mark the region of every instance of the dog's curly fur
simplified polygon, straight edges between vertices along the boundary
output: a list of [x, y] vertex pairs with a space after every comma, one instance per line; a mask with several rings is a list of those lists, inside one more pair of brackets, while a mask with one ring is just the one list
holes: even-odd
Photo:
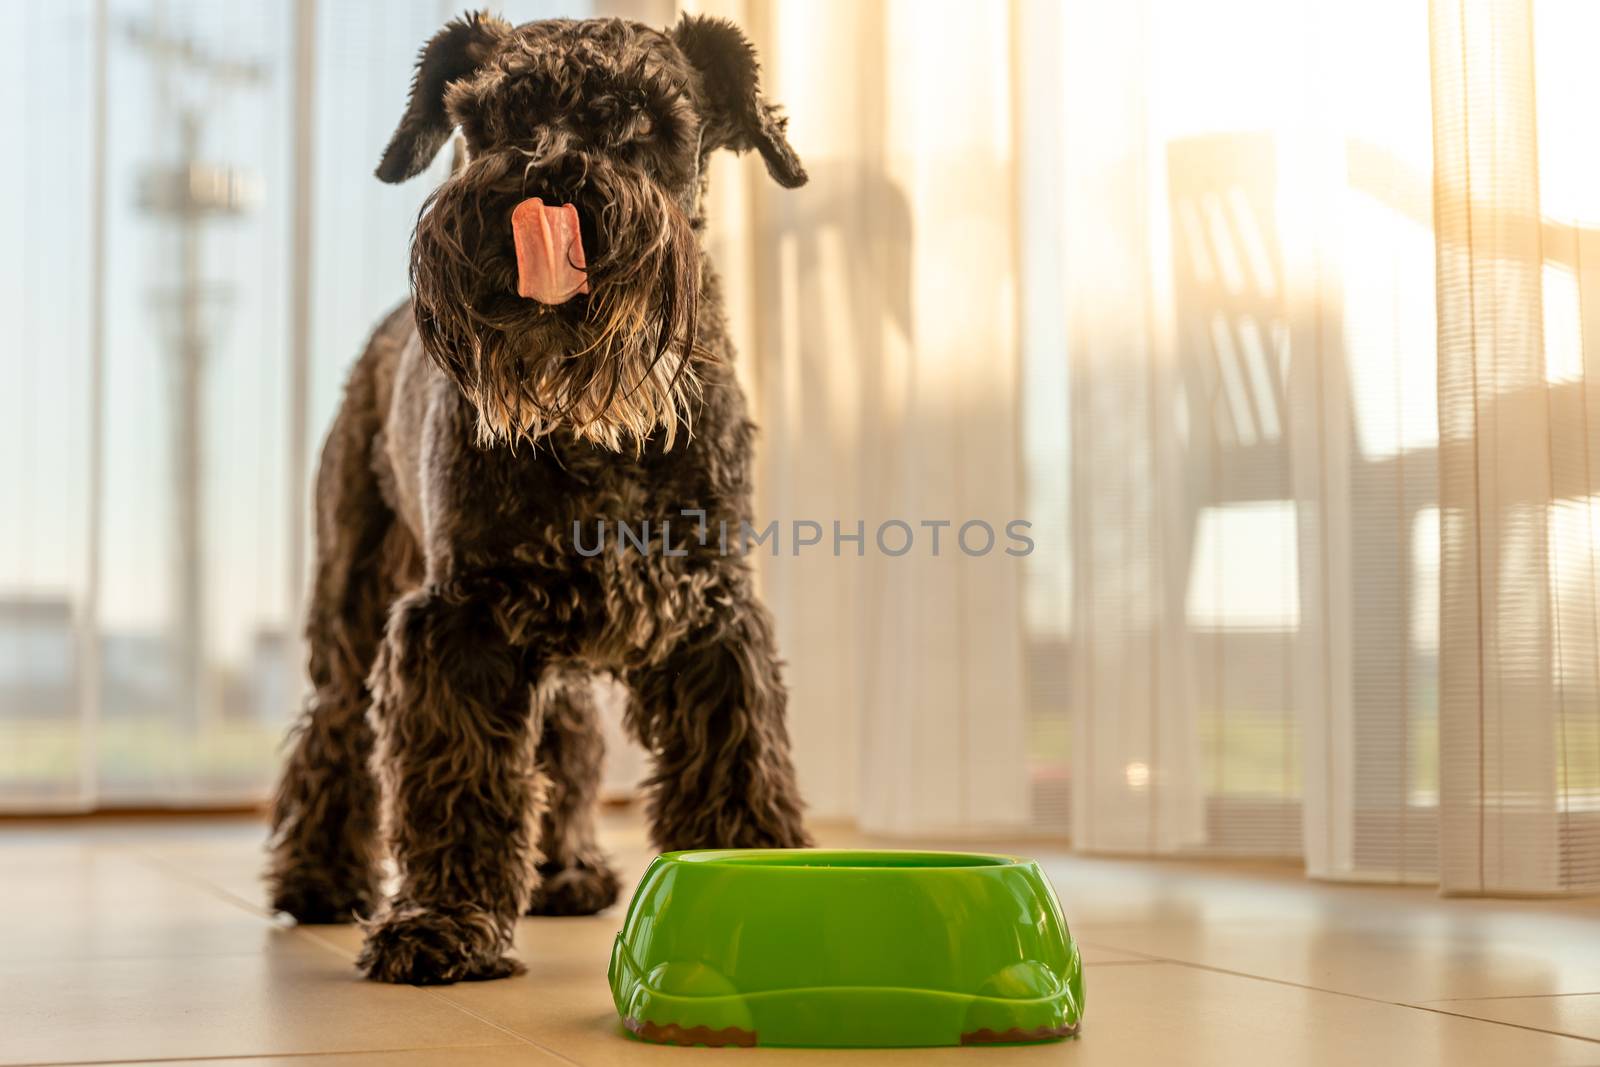
[[[607, 670], [631, 688], [627, 722], [657, 759], [648, 787], [652, 837], [660, 848], [805, 845], [785, 726], [785, 695], [770, 622], [743, 561], [686, 535], [681, 509], [703, 509], [710, 528], [749, 520], [752, 432], [735, 378], [716, 278], [700, 246], [706, 156], [717, 148], [756, 149], [785, 187], [805, 182], [777, 111], [761, 98], [754, 52], [736, 28], [723, 21], [686, 17], [669, 33], [618, 20], [538, 22], [516, 27], [482, 14], [449, 22], [423, 49], [407, 110], [377, 172], [387, 182], [416, 176], [460, 126], [468, 158], [423, 207], [412, 245], [413, 298], [381, 323], [354, 369], [323, 452], [317, 480], [317, 560], [308, 627], [312, 692], [275, 797], [269, 880], [274, 905], [304, 922], [365, 921], [360, 967], [376, 980], [427, 983], [502, 977], [521, 967], [506, 955], [518, 914], [588, 914], [612, 904], [619, 886], [594, 838], [593, 811], [602, 756], [590, 676]], [[579, 206], [591, 293], [554, 307], [517, 297], [510, 211], [529, 196]], [[576, 552], [575, 523], [642, 521], [679, 519], [673, 550]], [[386, 853], [398, 868], [397, 888], [383, 899], [378, 864]]]

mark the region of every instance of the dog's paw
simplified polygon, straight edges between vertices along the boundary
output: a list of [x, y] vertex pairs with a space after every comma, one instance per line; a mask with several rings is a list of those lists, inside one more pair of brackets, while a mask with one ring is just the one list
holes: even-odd
[[493, 915], [477, 909], [446, 913], [413, 907], [394, 908], [370, 924], [356, 965], [368, 978], [391, 983], [429, 985], [497, 979], [525, 972], [525, 965], [504, 955], [509, 938], [502, 935]]
[[574, 865], [544, 864], [539, 867], [540, 877], [528, 906], [527, 914], [539, 916], [579, 916], [596, 914], [613, 904], [618, 898], [620, 885], [615, 874], [604, 861], [596, 859]]
[[293, 874], [273, 873], [267, 877], [271, 906], [274, 910], [286, 913], [302, 924], [337, 924], [354, 922], [372, 914], [379, 899], [377, 887], [371, 883], [353, 880], [346, 885], [324, 878], [309, 878]]

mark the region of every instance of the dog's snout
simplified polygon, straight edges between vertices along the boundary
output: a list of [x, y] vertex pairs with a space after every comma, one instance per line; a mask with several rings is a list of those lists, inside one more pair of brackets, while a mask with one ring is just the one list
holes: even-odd
[[511, 220], [518, 270], [518, 295], [547, 304], [560, 305], [576, 295], [589, 293], [585, 256], [578, 212], [574, 204], [546, 205], [538, 196], [521, 201], [513, 211]]

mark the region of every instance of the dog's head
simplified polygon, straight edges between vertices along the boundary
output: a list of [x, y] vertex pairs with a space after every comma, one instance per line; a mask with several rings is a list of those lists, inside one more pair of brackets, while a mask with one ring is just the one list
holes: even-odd
[[424, 347], [474, 404], [482, 442], [534, 438], [559, 426], [615, 450], [660, 430], [668, 448], [697, 393], [695, 327], [701, 263], [696, 232], [707, 155], [720, 147], [758, 150], [772, 176], [785, 187], [799, 186], [807, 177], [784, 135], [784, 119], [761, 96], [755, 52], [736, 27], [721, 20], [686, 17], [668, 34], [622, 20], [544, 21], [517, 26], [477, 13], [450, 22], [423, 47], [405, 112], [376, 172], [386, 182], [401, 182], [423, 171], [458, 126], [465, 140], [465, 161], [428, 199], [418, 219], [410, 256], [415, 316]]

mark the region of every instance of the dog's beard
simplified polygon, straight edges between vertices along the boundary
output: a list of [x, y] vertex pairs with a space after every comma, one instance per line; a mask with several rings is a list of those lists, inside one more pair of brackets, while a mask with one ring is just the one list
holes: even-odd
[[425, 349], [456, 383], [476, 411], [479, 444], [535, 440], [558, 428], [612, 450], [637, 449], [659, 429], [663, 446], [671, 449], [681, 429], [692, 429], [691, 414], [701, 388], [696, 366], [705, 354], [694, 347], [699, 261], [693, 232], [681, 209], [653, 183], [594, 173], [589, 179], [605, 206], [596, 222], [596, 249], [587, 259], [590, 290], [581, 320], [573, 322], [569, 306], [545, 307], [518, 296], [508, 217], [484, 212], [484, 203], [516, 202], [521, 196], [520, 176], [507, 177], [503, 163], [484, 157], [438, 188], [423, 207], [413, 240], [411, 269], [416, 321]]

